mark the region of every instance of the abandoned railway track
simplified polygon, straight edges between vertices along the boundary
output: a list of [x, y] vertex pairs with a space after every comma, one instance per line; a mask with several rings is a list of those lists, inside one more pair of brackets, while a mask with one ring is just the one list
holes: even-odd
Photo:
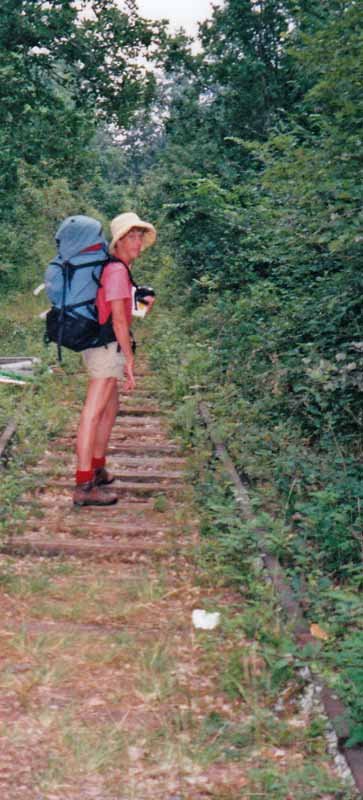
[[[111, 508], [74, 508], [71, 503], [73, 477], [75, 428], [71, 428], [46, 451], [34, 470], [37, 487], [23, 497], [24, 529], [11, 531], [1, 546], [2, 557], [12, 560], [13, 582], [9, 579], [2, 602], [3, 665], [6, 676], [0, 710], [0, 720], [7, 735], [3, 737], [0, 793], [2, 800], [88, 800], [198, 800], [268, 796], [250, 792], [244, 772], [234, 756], [222, 763], [220, 755], [209, 763], [203, 755], [197, 768], [185, 743], [200, 727], [201, 721], [225, 717], [224, 730], [236, 727], [241, 715], [240, 703], [229, 702], [222, 690], [211, 688], [216, 679], [217, 659], [209, 648], [205, 653], [190, 624], [192, 609], [216, 602], [216, 590], [198, 573], [193, 554], [198, 544], [198, 519], [190, 502], [185, 457], [178, 444], [169, 440], [164, 419], [150, 385], [147, 367], [139, 369], [140, 386], [132, 397], [121, 394], [121, 407], [110, 443], [108, 465], [114, 474], [119, 503]], [[360, 748], [347, 748], [341, 736], [340, 745], [359, 791], [363, 792], [363, 762]], [[297, 611], [276, 564], [265, 563], [273, 571], [276, 588], [288, 600], [287, 611]], [[343, 710], [337, 700], [324, 692], [325, 711], [333, 723]], [[0, 441], [2, 458], [16, 430], [11, 422]], [[244, 515], [248, 510], [248, 497], [242, 484], [235, 487]], [[220, 609], [231, 604], [231, 591], [222, 590], [217, 597]], [[256, 763], [262, 763], [272, 753], [272, 747], [255, 752]], [[222, 660], [229, 645], [221, 632], [218, 658]], [[221, 442], [214, 441], [219, 457], [229, 460]], [[211, 672], [205, 679], [201, 676], [207, 665]], [[108, 745], [99, 751], [103, 736]], [[212, 730], [212, 745], [218, 737]], [[234, 608], [239, 601], [232, 595]]]

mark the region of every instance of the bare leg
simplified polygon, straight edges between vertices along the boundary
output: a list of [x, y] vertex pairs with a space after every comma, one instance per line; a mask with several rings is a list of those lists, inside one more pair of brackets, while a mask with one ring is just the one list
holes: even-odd
[[92, 378], [89, 383], [85, 403], [81, 415], [77, 437], [77, 469], [83, 471], [91, 471], [92, 458], [95, 454], [96, 440], [98, 451], [103, 455], [107, 447], [109, 437], [115, 417], [115, 398], [117, 401], [117, 380], [113, 378]]
[[112, 429], [117, 415], [119, 403], [118, 402], [118, 393], [117, 382], [115, 381], [113, 389], [108, 401], [107, 406], [103, 412], [97, 427], [94, 445], [94, 449], [92, 455], [97, 458], [101, 458], [105, 456]]

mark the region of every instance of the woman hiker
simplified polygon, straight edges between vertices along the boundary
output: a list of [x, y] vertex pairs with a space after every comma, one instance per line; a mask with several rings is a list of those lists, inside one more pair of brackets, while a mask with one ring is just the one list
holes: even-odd
[[[134, 359], [130, 337], [130, 329], [132, 313], [132, 284], [128, 271], [140, 253], [155, 242], [157, 232], [151, 224], [143, 221], [134, 213], [128, 212], [115, 217], [110, 224], [112, 239], [108, 252], [116, 259], [108, 263], [102, 274], [102, 285], [98, 291], [96, 303], [100, 324], [104, 323], [112, 313], [112, 323], [116, 341], [104, 346], [85, 350], [82, 354], [90, 378], [86, 398], [81, 415], [77, 437], [77, 459], [76, 486], [73, 496], [73, 503], [77, 506], [100, 505], [104, 506], [116, 503], [119, 498], [106, 487], [115, 479], [105, 468], [107, 446], [118, 409], [118, 391], [117, 382], [125, 377], [125, 392], [131, 392], [135, 389]], [[149, 311], [152, 306], [154, 297], [146, 297]]]

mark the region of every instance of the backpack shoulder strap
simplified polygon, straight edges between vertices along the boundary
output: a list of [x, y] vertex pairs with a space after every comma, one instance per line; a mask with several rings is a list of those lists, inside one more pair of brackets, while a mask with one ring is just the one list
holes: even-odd
[[137, 289], [139, 288], [133, 277], [130, 269], [127, 264], [120, 259], [116, 257], [112, 257], [108, 263], [115, 262], [117, 262], [123, 265], [126, 269], [130, 280], [133, 286]]

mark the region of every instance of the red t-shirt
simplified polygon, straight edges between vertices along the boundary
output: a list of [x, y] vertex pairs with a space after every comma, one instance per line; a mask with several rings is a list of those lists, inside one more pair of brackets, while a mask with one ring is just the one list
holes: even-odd
[[101, 285], [97, 293], [96, 304], [100, 324], [104, 324], [110, 316], [112, 310], [111, 301], [116, 300], [124, 300], [125, 304], [125, 308], [128, 325], [130, 328], [132, 317], [132, 285], [126, 268], [121, 262], [109, 262], [102, 272]]

